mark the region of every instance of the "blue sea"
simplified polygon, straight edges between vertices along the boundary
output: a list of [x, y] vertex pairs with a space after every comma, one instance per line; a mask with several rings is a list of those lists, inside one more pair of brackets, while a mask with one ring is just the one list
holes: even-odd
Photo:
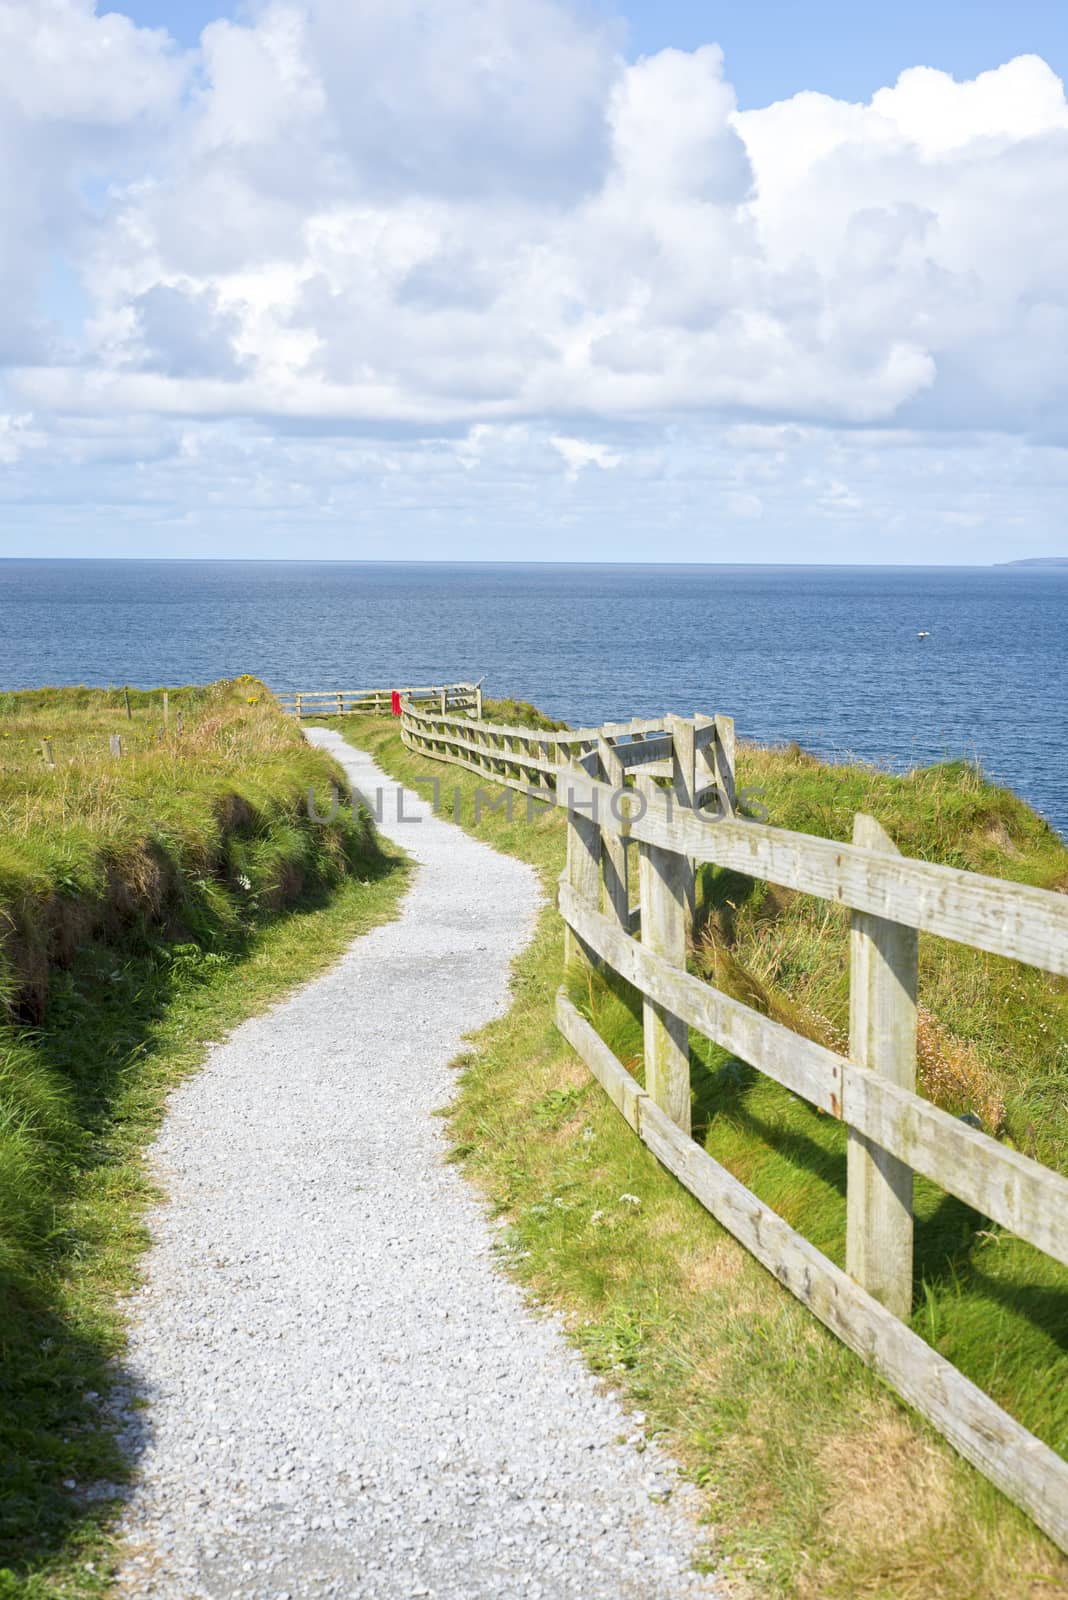
[[274, 688], [331, 689], [484, 678], [488, 694], [524, 698], [575, 724], [696, 710], [733, 714], [741, 735], [763, 741], [797, 741], [823, 756], [855, 755], [903, 767], [967, 754], [1028, 799], [1068, 834], [1068, 709], [1068, 570], [885, 568], [57, 560], [0, 560], [0, 688], [72, 683], [157, 686], [253, 672]]

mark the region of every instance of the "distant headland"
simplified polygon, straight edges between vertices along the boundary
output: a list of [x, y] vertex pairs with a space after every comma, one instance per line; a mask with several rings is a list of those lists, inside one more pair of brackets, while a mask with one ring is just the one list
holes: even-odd
[[1059, 557], [1051, 556], [1043, 556], [1015, 560], [1007, 562], [993, 563], [996, 567], [1025, 568], [1037, 568], [1068, 569], [1068, 556]]

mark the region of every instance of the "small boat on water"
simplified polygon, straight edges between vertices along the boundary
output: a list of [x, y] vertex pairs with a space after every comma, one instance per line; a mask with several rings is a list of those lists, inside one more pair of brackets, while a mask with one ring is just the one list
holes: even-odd
[[917, 640], [923, 640], [929, 637], [929, 630], [917, 630]]

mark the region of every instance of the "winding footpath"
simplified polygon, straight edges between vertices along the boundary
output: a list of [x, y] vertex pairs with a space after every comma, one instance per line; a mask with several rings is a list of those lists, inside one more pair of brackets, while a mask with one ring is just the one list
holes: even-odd
[[144, 1288], [133, 1302], [127, 1390], [148, 1406], [126, 1409], [126, 1440], [139, 1472], [123, 1521], [119, 1593], [179, 1600], [294, 1600], [307, 1596], [445, 1600], [655, 1600], [717, 1593], [689, 1564], [698, 1539], [692, 1494], [654, 1444], [639, 1452], [640, 1426], [585, 1368], [553, 1318], [538, 1314], [493, 1263], [494, 1227], [446, 1152], [437, 1110], [452, 1096], [452, 1061], [467, 1033], [507, 1008], [509, 964], [531, 934], [540, 892], [532, 870], [469, 837], [407, 792], [398, 822], [396, 786], [334, 732], [309, 734], [337, 755], [362, 793], [384, 792], [383, 832], [409, 850], [419, 866], [399, 919], [357, 940], [332, 971], [234, 1032], [174, 1096], [151, 1160], [169, 1201], [154, 1212]]

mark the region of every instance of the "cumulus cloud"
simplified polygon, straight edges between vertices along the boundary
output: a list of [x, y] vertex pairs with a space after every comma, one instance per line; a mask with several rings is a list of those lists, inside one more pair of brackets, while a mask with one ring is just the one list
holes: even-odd
[[[338, 429], [438, 440], [462, 483], [511, 450], [530, 474], [550, 472], [597, 493], [674, 455], [663, 442], [705, 421], [738, 466], [717, 501], [732, 518], [771, 517], [767, 474], [837, 429], [893, 434], [1068, 438], [1068, 229], [1061, 200], [1068, 171], [1068, 107], [1060, 80], [1037, 56], [996, 64], [968, 83], [919, 65], [860, 105], [805, 91], [769, 107], [739, 111], [718, 45], [625, 61], [614, 29], [564, 0], [268, 0], [207, 28], [195, 53], [86, 0], [0, 0], [0, 400], [26, 437], [97, 423], [199, 419], [198, 427], [336, 438]], [[834, 464], [797, 489], [838, 521], [870, 502]], [[72, 330], [44, 290], [57, 258], [85, 298]], [[684, 472], [701, 481], [700, 444]]]
[[91, 0], [0, 0], [0, 283], [0, 362], [46, 359], [56, 342], [39, 294], [52, 262], [66, 252], [76, 261], [85, 255], [99, 220], [88, 191], [90, 185], [141, 177], [156, 141], [173, 117], [188, 68], [165, 33], [139, 29], [121, 15], [96, 16]]
[[[1053, 206], [1068, 157], [1068, 113], [1060, 83], [1038, 58], [1022, 58], [967, 84], [919, 68], [860, 107], [806, 93], [762, 111], [738, 113], [719, 49], [669, 50], [627, 66], [606, 36], [549, 0], [454, 0], [430, 14], [417, 0], [389, 9], [311, 0], [305, 5], [270, 3], [248, 24], [218, 22], [204, 32], [197, 85], [176, 114], [166, 158], [116, 190], [85, 267], [102, 331], [144, 319], [146, 304], [173, 308], [212, 317], [213, 373], [234, 379], [230, 395], [180, 394], [174, 385], [210, 371], [158, 343], [156, 405], [380, 421], [444, 421], [536, 413], [647, 417], [700, 408], [855, 423], [894, 419], [906, 409], [944, 425], [963, 407], [970, 425], [1022, 426], [1063, 399], [1056, 347], [1067, 312], [1066, 241]], [[84, 370], [39, 393], [100, 394]], [[108, 403], [146, 403], [145, 387], [111, 385]], [[174, 68], [153, 34], [138, 49], [160, 68]], [[123, 24], [129, 71], [143, 31]], [[141, 116], [145, 100], [129, 91], [128, 117]]]
[[190, 291], [178, 286], [155, 284], [132, 302], [140, 350], [137, 364], [147, 370], [159, 371], [178, 378], [196, 376], [237, 377], [245, 365], [235, 348], [235, 340], [239, 332], [239, 321], [233, 310], [221, 311], [216, 293], [208, 289]]
[[745, 148], [731, 121], [736, 105], [734, 93], [723, 77], [723, 54], [717, 45], [707, 45], [690, 54], [670, 48], [621, 72], [612, 90], [608, 111], [617, 168], [640, 203], [671, 198], [736, 205], [746, 198], [752, 180]]
[[308, 51], [328, 101], [330, 118], [359, 190], [395, 198], [402, 194], [546, 199], [572, 197], [597, 181], [605, 162], [604, 103], [616, 75], [610, 34], [558, 0], [360, 0], [316, 0], [308, 8]]

